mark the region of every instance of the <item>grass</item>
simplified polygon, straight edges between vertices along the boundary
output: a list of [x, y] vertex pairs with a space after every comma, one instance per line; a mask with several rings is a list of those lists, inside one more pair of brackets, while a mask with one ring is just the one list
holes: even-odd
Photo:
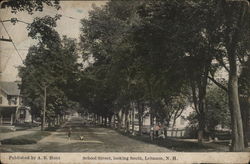
[[214, 143], [221, 145], [228, 146], [230, 142], [229, 140], [225, 140], [223, 141], [219, 141], [221, 142], [216, 141], [218, 142], [215, 141]]
[[38, 141], [47, 136], [51, 134], [50, 133], [45, 131], [38, 131], [36, 132], [31, 134], [25, 135], [20, 136], [7, 139], [2, 140], [1, 143], [1, 144], [6, 145], [17, 145], [34, 144], [38, 142]]
[[15, 127], [16, 131], [21, 131], [26, 130], [31, 128], [28, 127]]
[[203, 144], [196, 142], [182, 141], [176, 140], [173, 138], [160, 139], [156, 139], [152, 141], [151, 141], [149, 136], [148, 135], [144, 135], [140, 136], [139, 135], [135, 136], [121, 132], [120, 132], [121, 134], [140, 141], [151, 144], [155, 144], [155, 145], [167, 148], [175, 151], [184, 152], [202, 152], [210, 150], [215, 151], [213, 148]]
[[5, 133], [12, 132], [14, 131], [10, 128], [5, 128], [1, 127], [0, 129], [0, 133]]
[[45, 131], [55, 131], [59, 129], [61, 127], [59, 126], [55, 126], [53, 127], [49, 127], [45, 128]]

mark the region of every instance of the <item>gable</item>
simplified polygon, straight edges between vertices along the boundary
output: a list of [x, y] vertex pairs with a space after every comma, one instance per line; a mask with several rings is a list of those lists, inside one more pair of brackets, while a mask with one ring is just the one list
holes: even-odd
[[12, 96], [16, 95], [20, 95], [20, 90], [18, 86], [18, 83], [14, 82], [7, 82], [1, 81], [0, 84], [0, 89], [8, 95], [12, 95]]

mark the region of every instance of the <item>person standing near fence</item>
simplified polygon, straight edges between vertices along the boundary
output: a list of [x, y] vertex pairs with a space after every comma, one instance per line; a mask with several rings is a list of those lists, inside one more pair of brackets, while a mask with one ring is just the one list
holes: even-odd
[[72, 131], [71, 127], [69, 127], [68, 132], [68, 140], [72, 139], [71, 138], [71, 135]]
[[156, 136], [157, 138], [159, 136], [159, 132], [160, 128], [159, 123], [155, 126]]

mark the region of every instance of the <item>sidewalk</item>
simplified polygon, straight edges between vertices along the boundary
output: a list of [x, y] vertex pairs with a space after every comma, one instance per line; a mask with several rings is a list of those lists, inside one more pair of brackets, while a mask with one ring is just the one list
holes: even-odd
[[[217, 150], [220, 151], [227, 152], [229, 151], [229, 147], [227, 146], [215, 143], [216, 142], [203, 141], [203, 142], [202, 144]], [[175, 138], [175, 140], [180, 141], [190, 142], [197, 143], [197, 139], [187, 139]]]
[[15, 131], [6, 133], [1, 133], [0, 136], [0, 141], [6, 139], [12, 138], [15, 137], [29, 134], [33, 133], [37, 131], [41, 131], [40, 130], [41, 127], [33, 127], [35, 128], [31, 128], [26, 130], [19, 131]]
[[[229, 150], [229, 145], [223, 145], [218, 143], [219, 141], [217, 143], [215, 142], [204, 141], [203, 144], [204, 145], [205, 145], [212, 148], [217, 150], [219, 151], [228, 152]], [[197, 143], [197, 139], [187, 139], [175, 138], [175, 140], [180, 141], [190, 142]], [[248, 148], [245, 148], [245, 151], [250, 152], [250, 142], [248, 142], [248, 146], [249, 144]]]

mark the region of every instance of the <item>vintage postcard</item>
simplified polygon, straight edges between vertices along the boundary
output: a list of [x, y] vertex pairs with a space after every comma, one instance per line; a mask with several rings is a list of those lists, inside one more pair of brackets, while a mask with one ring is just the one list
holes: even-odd
[[65, 164], [74, 163], [122, 163], [126, 164], [139, 163], [249, 163], [250, 159], [250, 32], [250, 6], [248, 0], [150, 0], [146, 1], [140, 0], [110, 0], [106, 1], [88, 0], [0, 0], [0, 163], [7, 164], [25, 163], [29, 164], [44, 163]]

